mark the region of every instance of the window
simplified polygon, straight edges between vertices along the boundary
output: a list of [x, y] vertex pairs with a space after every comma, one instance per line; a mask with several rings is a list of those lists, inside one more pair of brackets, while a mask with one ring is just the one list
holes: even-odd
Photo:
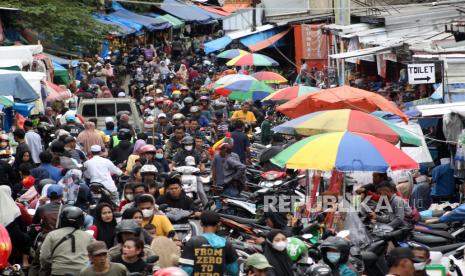
[[85, 105], [83, 106], [82, 115], [85, 117], [95, 117], [95, 105], [93, 104], [87, 104], [89, 105]]
[[131, 107], [129, 103], [117, 103], [117, 112], [124, 111], [128, 111], [130, 115], [132, 113], [131, 111]]
[[114, 117], [116, 113], [115, 112], [115, 105], [114, 103], [111, 103], [107, 104], [98, 104], [98, 108], [97, 112], [99, 114], [96, 116], [101, 117], [107, 117], [109, 116]]

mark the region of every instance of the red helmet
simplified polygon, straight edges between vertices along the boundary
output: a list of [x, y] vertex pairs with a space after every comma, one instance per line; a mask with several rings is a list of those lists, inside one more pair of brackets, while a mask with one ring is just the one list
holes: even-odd
[[168, 106], [172, 106], [173, 105], [173, 101], [168, 99], [169, 100], [165, 100], [164, 103], [164, 105]]
[[176, 267], [167, 267], [169, 268], [164, 268], [159, 270], [152, 275], [154, 276], [188, 276], [188, 275], [185, 271], [180, 268]]
[[157, 97], [155, 101], [158, 105], [158, 103], [162, 103], [166, 100], [162, 97], [158, 97], [158, 99]]
[[140, 153], [156, 152], [156, 150], [155, 146], [148, 144], [150, 145], [145, 145], [140, 148]]

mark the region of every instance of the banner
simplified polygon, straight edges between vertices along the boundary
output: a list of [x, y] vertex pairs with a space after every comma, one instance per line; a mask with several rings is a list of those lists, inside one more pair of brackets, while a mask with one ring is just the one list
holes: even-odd
[[301, 24], [302, 32], [302, 58], [311, 60], [318, 59], [327, 59], [328, 49], [328, 36], [323, 33], [321, 27], [324, 24], [314, 24], [310, 25], [306, 24]]

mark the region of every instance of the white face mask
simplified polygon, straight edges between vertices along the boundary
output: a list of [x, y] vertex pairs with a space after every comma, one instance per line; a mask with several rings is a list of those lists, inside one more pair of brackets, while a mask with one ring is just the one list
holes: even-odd
[[143, 209], [141, 210], [144, 218], [148, 218], [152, 216], [154, 211], [153, 209]]
[[327, 252], [327, 258], [331, 263], [335, 264], [339, 262], [340, 258], [340, 253], [338, 252]]
[[128, 194], [127, 193], [126, 198], [128, 201], [133, 201], [134, 199], [134, 195], [132, 194]]
[[187, 146], [183, 147], [186, 149], [184, 150], [191, 151], [193, 148], [193, 146], [189, 145], [191, 146]]
[[426, 264], [426, 262], [422, 262], [418, 263], [414, 263], [414, 267], [416, 271], [420, 271], [425, 270]]
[[277, 250], [278, 251], [284, 251], [286, 249], [287, 245], [287, 241], [281, 241], [279, 242], [273, 242], [273, 245], [272, 243], [273, 248]]
[[164, 157], [162, 153], [156, 153], [155, 156], [156, 159], [162, 159]]

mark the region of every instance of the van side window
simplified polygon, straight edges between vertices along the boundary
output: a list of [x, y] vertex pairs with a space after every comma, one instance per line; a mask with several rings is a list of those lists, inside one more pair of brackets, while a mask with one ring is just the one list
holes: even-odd
[[115, 116], [115, 105], [114, 103], [111, 103], [107, 104], [98, 104], [97, 113], [97, 117], [104, 117], [111, 116], [111, 117]]
[[117, 103], [117, 112], [123, 111], [127, 111], [131, 113], [130, 114], [132, 113], [131, 107], [129, 103]]
[[83, 106], [82, 113], [83, 117], [95, 117], [95, 105], [93, 104], [87, 104]]

